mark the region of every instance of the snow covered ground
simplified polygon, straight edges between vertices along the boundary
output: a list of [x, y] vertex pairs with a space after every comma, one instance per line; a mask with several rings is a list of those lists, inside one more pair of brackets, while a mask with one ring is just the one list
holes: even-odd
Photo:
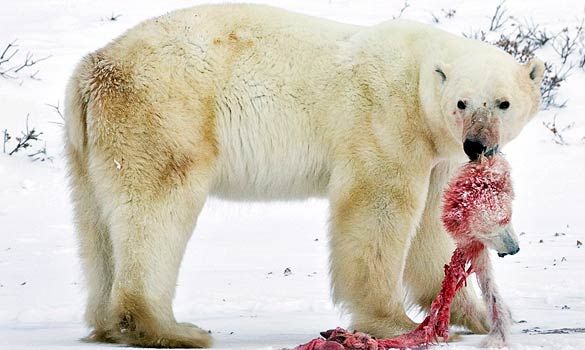
[[[31, 69], [20, 71], [16, 79], [0, 78], [0, 130], [7, 129], [14, 137], [25, 127], [26, 114], [30, 114], [29, 125], [39, 131], [52, 161], [32, 162], [28, 157], [38, 146], [11, 156], [0, 153], [0, 349], [31, 349], [112, 348], [119, 347], [83, 343], [78, 340], [87, 333], [82, 321], [84, 297], [64, 173], [59, 115], [48, 104], [56, 105], [63, 100], [64, 85], [74, 65], [82, 55], [101, 46], [141, 20], [173, 9], [194, 5], [200, 1], [28, 0], [4, 1], [0, 2], [0, 50], [15, 38], [20, 51], [14, 59], [23, 61], [26, 51], [38, 58], [51, 55]], [[278, 349], [306, 342], [323, 330], [339, 325], [347, 325], [347, 319], [333, 308], [329, 299], [327, 271], [326, 202], [319, 200], [291, 203], [252, 204], [230, 203], [211, 199], [205, 208], [183, 263], [175, 305], [176, 318], [213, 330], [217, 349]], [[585, 333], [561, 334], [533, 334], [538, 330], [585, 328], [585, 247], [579, 247], [576, 241], [585, 242], [585, 71], [576, 67], [560, 91], [560, 100], [568, 100], [566, 108], [543, 111], [526, 128], [519, 138], [504, 149], [512, 165], [517, 195], [514, 223], [520, 235], [522, 251], [514, 256], [495, 260], [499, 284], [516, 320], [512, 340], [514, 349], [585, 349]], [[403, 13], [403, 17], [431, 23], [434, 15], [440, 18], [439, 26], [458, 34], [488, 27], [497, 1], [422, 0], [413, 2]], [[280, 0], [262, 2], [321, 17], [359, 24], [374, 24], [398, 14], [404, 2], [385, 0]], [[585, 15], [584, 3], [580, 0], [534, 1], [509, 0], [504, 6], [518, 19], [527, 18], [554, 31], [577, 24]], [[542, 122], [551, 122], [555, 115], [559, 129], [569, 126], [562, 134], [567, 144], [558, 145]], [[448, 345], [449, 349], [473, 349], [479, 344], [480, 336], [464, 336], [461, 342]], [[548, 47], [538, 53], [545, 60], [559, 61]], [[441, 9], [456, 9], [454, 18], [445, 18]], [[283, 273], [287, 267], [293, 272], [287, 276]], [[27, 78], [37, 70], [36, 79]]]

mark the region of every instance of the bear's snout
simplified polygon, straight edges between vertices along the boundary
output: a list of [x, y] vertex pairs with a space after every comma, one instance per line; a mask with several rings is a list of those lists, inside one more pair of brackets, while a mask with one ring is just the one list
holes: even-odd
[[465, 153], [471, 161], [476, 160], [479, 156], [483, 154], [487, 156], [493, 155], [497, 152], [499, 141], [499, 131], [500, 123], [499, 118], [486, 108], [479, 108], [471, 112], [464, 127], [464, 134], [463, 149]]

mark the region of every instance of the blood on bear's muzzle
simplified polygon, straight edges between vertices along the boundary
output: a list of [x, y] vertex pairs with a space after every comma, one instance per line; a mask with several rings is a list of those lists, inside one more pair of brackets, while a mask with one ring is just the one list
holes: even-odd
[[468, 120], [467, 126], [464, 130], [464, 136], [463, 149], [465, 153], [471, 161], [475, 160], [481, 155], [490, 156], [497, 153], [499, 141], [499, 120], [488, 108], [479, 108], [472, 113]]

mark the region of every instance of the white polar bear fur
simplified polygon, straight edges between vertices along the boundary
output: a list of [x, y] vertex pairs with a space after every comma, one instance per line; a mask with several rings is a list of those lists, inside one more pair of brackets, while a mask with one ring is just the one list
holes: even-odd
[[[207, 195], [244, 200], [296, 199], [322, 195], [330, 200], [330, 266], [334, 299], [351, 313], [353, 328], [381, 337], [395, 336], [415, 326], [405, 313], [405, 298], [426, 310], [440, 287], [444, 265], [455, 247], [439, 222], [441, 191], [453, 168], [464, 159], [462, 123], [470, 116], [454, 109], [459, 98], [485, 107], [498, 118], [502, 145], [512, 139], [538, 110], [542, 63], [537, 60], [519, 66], [510, 56], [486, 44], [454, 36], [429, 26], [406, 21], [393, 21], [370, 27], [347, 25], [257, 5], [215, 5], [190, 8], [145, 21], [105, 47], [85, 57], [74, 72], [66, 93], [66, 143], [81, 256], [89, 292], [85, 318], [93, 331], [90, 340], [163, 347], [208, 347], [212, 338], [200, 328], [175, 321], [171, 305], [181, 258]], [[486, 332], [487, 319], [472, 290], [464, 289], [453, 308], [453, 321], [476, 332]], [[507, 97], [512, 107], [505, 112], [494, 110], [492, 101]]]

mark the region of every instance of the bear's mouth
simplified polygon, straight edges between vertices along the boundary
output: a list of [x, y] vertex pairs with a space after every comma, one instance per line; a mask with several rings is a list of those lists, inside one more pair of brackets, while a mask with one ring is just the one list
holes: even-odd
[[482, 154], [487, 150], [487, 147], [481, 142], [477, 140], [466, 139], [463, 144], [463, 148], [465, 153], [471, 161], [475, 161]]
[[470, 161], [475, 161], [481, 156], [490, 157], [498, 153], [499, 146], [496, 144], [495, 146], [491, 147], [486, 146], [482, 141], [466, 138], [463, 144], [463, 149], [465, 153], [468, 157]]

